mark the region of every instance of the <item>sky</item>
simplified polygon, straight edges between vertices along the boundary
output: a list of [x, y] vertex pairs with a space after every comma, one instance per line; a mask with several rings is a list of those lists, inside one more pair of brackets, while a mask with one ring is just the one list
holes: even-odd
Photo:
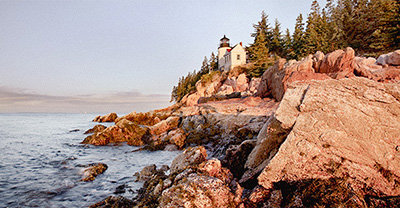
[[[209, 57], [212, 51], [216, 54], [220, 39], [225, 35], [230, 39], [232, 46], [242, 41], [245, 46], [250, 44], [254, 41], [250, 34], [254, 31], [253, 25], [260, 20], [262, 10], [269, 16], [269, 23], [273, 26], [276, 18], [281, 23], [282, 31], [288, 28], [293, 33], [296, 17], [302, 12], [304, 19], [309, 12], [312, 0], [250, 0], [244, 1], [232, 0], [112, 0], [0, 0], [0, 112], [37, 112], [106, 113], [110, 112], [127, 113], [132, 111], [143, 112], [169, 106], [170, 96], [173, 86], [177, 85], [179, 78], [195, 70], [199, 70], [205, 56]], [[326, 0], [319, 0], [320, 5], [325, 5]]]

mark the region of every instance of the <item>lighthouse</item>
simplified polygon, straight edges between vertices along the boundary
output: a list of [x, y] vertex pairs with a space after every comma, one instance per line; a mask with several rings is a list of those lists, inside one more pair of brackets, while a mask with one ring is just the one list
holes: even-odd
[[218, 50], [218, 70], [221, 71], [228, 71], [237, 66], [243, 65], [246, 64], [246, 52], [241, 42], [237, 44], [232, 48], [230, 45], [230, 39], [228, 38], [224, 35], [224, 37], [220, 39], [220, 44]]

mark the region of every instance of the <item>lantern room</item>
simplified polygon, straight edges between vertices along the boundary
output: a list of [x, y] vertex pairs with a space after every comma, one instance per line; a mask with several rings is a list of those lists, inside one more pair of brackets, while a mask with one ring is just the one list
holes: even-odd
[[230, 43], [228, 42], [231, 40], [224, 35], [224, 37], [220, 39], [220, 47], [230, 47]]

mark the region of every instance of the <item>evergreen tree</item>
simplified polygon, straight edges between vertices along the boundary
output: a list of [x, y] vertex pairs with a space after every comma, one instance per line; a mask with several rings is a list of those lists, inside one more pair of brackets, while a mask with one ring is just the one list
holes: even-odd
[[292, 41], [291, 35], [289, 29], [286, 29], [286, 32], [283, 38], [283, 55], [288, 59], [289, 59], [288, 54], [291, 54], [293, 49], [291, 45]]
[[275, 26], [273, 30], [272, 31], [271, 47], [270, 50], [276, 56], [283, 56], [283, 41], [281, 31], [281, 24], [279, 23], [277, 19], [275, 19]]
[[311, 7], [311, 11], [308, 17], [307, 21], [307, 25], [304, 38], [305, 40], [305, 49], [304, 49], [306, 54], [312, 54], [319, 50], [320, 51], [327, 52], [329, 49], [329, 40], [328, 33], [329, 29], [325, 12], [321, 12], [321, 10], [317, 1], [318, 0], [313, 0]]
[[346, 46], [342, 45], [343, 41], [340, 38], [343, 32], [342, 31], [334, 17], [335, 17], [336, 13], [336, 9], [335, 7], [334, 0], [327, 0], [327, 2], [322, 14], [323, 21], [325, 25], [326, 34], [325, 34], [327, 44], [325, 46], [322, 50], [325, 53], [336, 50], [337, 49], [345, 47]]
[[213, 52], [212, 51], [209, 61], [209, 67], [210, 71], [216, 71], [218, 68], [218, 62], [217, 58]]
[[209, 63], [207, 57], [204, 57], [204, 59], [202, 63], [202, 65], [200, 71], [201, 74], [206, 74], [208, 73], [210, 68]]
[[269, 51], [265, 44], [265, 34], [261, 32], [258, 36], [258, 41], [251, 45], [251, 59], [254, 63], [255, 68], [249, 73], [253, 77], [260, 77], [267, 68], [269, 65]]
[[298, 59], [305, 56], [306, 53], [304, 49], [305, 44], [304, 33], [304, 26], [302, 14], [301, 14], [297, 17], [296, 21], [294, 33], [293, 32], [291, 47], [292, 45], [292, 50], [288, 55], [289, 58], [292, 59]]
[[271, 45], [272, 34], [271, 29], [268, 22], [268, 15], [266, 15], [264, 11], [263, 11], [261, 15], [261, 19], [258, 23], [253, 25], [255, 32], [250, 35], [255, 38], [254, 39], [254, 43], [249, 46], [251, 47], [248, 47], [249, 57], [251, 61], [259, 60], [260, 58], [264, 56], [264, 54], [260, 54], [265, 52], [268, 53]]

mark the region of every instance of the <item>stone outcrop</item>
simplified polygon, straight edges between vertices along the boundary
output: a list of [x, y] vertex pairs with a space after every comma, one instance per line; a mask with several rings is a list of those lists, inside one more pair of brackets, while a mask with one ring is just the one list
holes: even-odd
[[287, 61], [284, 59], [280, 59], [275, 62], [275, 64], [266, 70], [263, 75], [255, 95], [262, 97], [272, 97], [279, 101], [281, 101], [287, 89], [287, 85], [293, 82], [304, 82], [306, 83], [312, 80], [338, 79], [347, 78], [358, 76], [365, 77], [372, 80], [380, 82], [395, 82], [400, 81], [400, 67], [397, 61], [400, 53], [400, 50], [380, 56], [377, 61], [373, 58], [355, 57], [355, 53], [353, 49], [349, 47], [344, 50], [337, 50], [326, 55], [320, 52], [308, 56], [299, 61], [293, 60]]
[[166, 165], [161, 166], [161, 168], [157, 169], [157, 166], [154, 164], [147, 166], [142, 169], [141, 171], [137, 172], [134, 174], [137, 178], [136, 177], [136, 182], [139, 181], [143, 182], [148, 180], [151, 179], [152, 176], [156, 174], [164, 174], [164, 172], [169, 170], [169, 167]]
[[116, 113], [110, 113], [104, 116], [100, 116], [94, 117], [96, 118], [92, 121], [94, 122], [114, 122], [118, 117]]
[[171, 166], [170, 175], [168, 176], [162, 174], [154, 175], [145, 183], [144, 188], [139, 191], [138, 200], [138, 206], [176, 207], [244, 207], [241, 198], [243, 190], [238, 183], [234, 181], [232, 175], [228, 169], [222, 167], [220, 161], [216, 159], [206, 160], [207, 154], [204, 147], [199, 146], [188, 149], [174, 159]]
[[84, 170], [83, 179], [80, 180], [86, 182], [95, 180], [95, 179], [97, 175], [102, 173], [107, 170], [108, 166], [106, 164], [102, 163], [92, 163], [94, 164], [90, 164], [83, 167], [87, 168]]
[[306, 57], [299, 61], [291, 60], [287, 63], [286, 59], [281, 59], [277, 60], [273, 66], [267, 69], [264, 73], [262, 77], [257, 91], [256, 96], [265, 97], [269, 96], [274, 98], [279, 102], [283, 97], [287, 88], [287, 85], [292, 82], [299, 81], [306, 82], [310, 80], [322, 80], [331, 78], [328, 75], [314, 72], [315, 71], [314, 66], [319, 66], [321, 61], [321, 53], [317, 53], [314, 57], [311, 55]]
[[272, 119], [276, 119], [276, 125], [288, 132], [278, 150], [274, 148], [264, 148], [271, 146], [270, 141], [273, 145], [275, 140], [266, 140], [261, 137], [251, 155], [262, 154], [268, 154], [263, 158], [269, 158], [266, 167], [258, 178], [259, 183], [266, 189], [271, 189], [280, 181], [291, 182], [302, 181], [310, 179], [317, 180], [327, 180], [335, 178], [340, 178], [354, 190], [363, 196], [369, 195], [376, 196], [389, 196], [400, 195], [400, 157], [399, 153], [400, 133], [400, 104], [399, 100], [400, 89], [398, 84], [382, 84], [362, 78], [320, 81], [309, 84], [295, 84], [290, 87], [275, 115]]
[[93, 134], [85, 138], [85, 140], [81, 143], [85, 144], [100, 145], [106, 145], [110, 143], [114, 143], [127, 142], [128, 145], [141, 146], [148, 143], [148, 138], [150, 137], [149, 128], [145, 126], [135, 124], [134, 122], [128, 121], [127, 119], [119, 120], [117, 124], [112, 126], [108, 127], [102, 131]]
[[187, 149], [181, 154], [176, 157], [172, 162], [170, 170], [172, 174], [191, 167], [194, 166], [198, 165], [203, 162], [206, 161], [207, 153], [204, 147], [200, 146], [201, 147]]
[[139, 125], [145, 125], [150, 126], [154, 125], [168, 117], [170, 115], [167, 115], [159, 114], [153, 111], [154, 112], [148, 112], [144, 113], [140, 112], [138, 113], [134, 111], [128, 114], [118, 118], [115, 121], [115, 123], [117, 123], [121, 120], [125, 119], [129, 121], [133, 122]]
[[353, 49], [348, 48], [323, 55], [320, 51], [299, 61], [280, 59], [267, 69], [261, 78], [251, 79], [242, 68], [226, 73], [213, 72], [205, 81], [196, 83], [197, 92], [186, 96], [183, 101], [165, 110], [142, 113], [134, 112], [116, 120], [116, 125], [96, 131], [84, 141], [93, 144], [104, 144], [124, 141], [134, 145], [147, 145], [143, 149], [154, 150], [165, 149], [172, 150], [188, 148], [173, 161], [168, 176], [166, 170], [157, 170], [155, 165], [147, 167], [136, 175], [145, 184], [134, 201], [123, 198], [109, 202], [114, 205], [120, 201], [142, 207], [312, 207], [320, 206], [333, 207], [396, 207], [400, 202], [400, 88], [400, 68], [397, 64], [397, 51], [383, 56], [377, 59], [356, 57]]
[[97, 133], [102, 131], [106, 129], [107, 127], [103, 125], [99, 124], [97, 125], [96, 125], [92, 128], [88, 130], [83, 134], [86, 134]]
[[172, 116], [168, 118], [167, 119], [157, 123], [149, 128], [150, 129], [150, 133], [154, 135], [158, 135], [167, 131], [171, 130], [175, 128], [179, 125], [179, 122], [180, 118], [175, 116]]
[[333, 52], [327, 54], [325, 57], [322, 61], [320, 66], [316, 71], [316, 72], [321, 73], [325, 73], [330, 74], [332, 78], [336, 78], [338, 79], [346, 77], [353, 75], [354, 68], [354, 64], [355, 52], [352, 48], [348, 47], [344, 50], [337, 50]]
[[[182, 99], [181, 103], [187, 106], [192, 106], [210, 101], [213, 101], [254, 95], [257, 91], [260, 80], [260, 78], [252, 78], [250, 79], [246, 73], [237, 69], [235, 72], [229, 72], [229, 76], [226, 72], [219, 74], [221, 73], [214, 73], [210, 81], [205, 83], [201, 80], [196, 83], [196, 92], [186, 96]], [[236, 95], [233, 97], [230, 95]]]

